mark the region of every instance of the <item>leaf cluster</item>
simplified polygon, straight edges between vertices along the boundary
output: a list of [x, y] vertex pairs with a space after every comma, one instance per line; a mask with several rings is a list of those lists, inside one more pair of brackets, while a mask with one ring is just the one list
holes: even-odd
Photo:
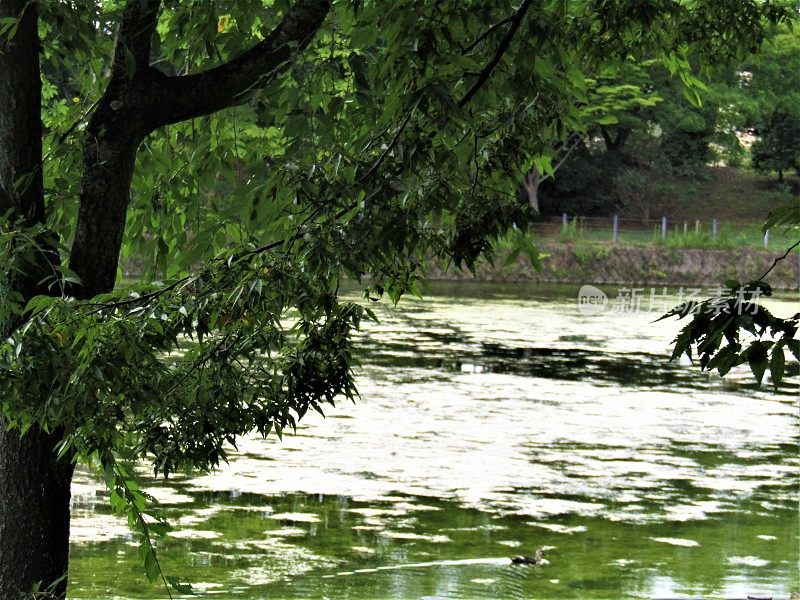
[[312, 281], [285, 262], [245, 247], [238, 258], [215, 262], [184, 281], [132, 291], [118, 291], [82, 303], [68, 297], [36, 296], [25, 306], [26, 323], [0, 344], [0, 385], [3, 411], [22, 431], [35, 424], [47, 430], [63, 430], [62, 454], [88, 457], [116, 452], [129, 459], [151, 458], [157, 472], [167, 474], [185, 468], [210, 469], [226, 458], [225, 444], [235, 445], [237, 436], [256, 431], [263, 435], [295, 427], [309, 408], [320, 412], [338, 396], [354, 398], [350, 337], [365, 313], [359, 305], [338, 303], [329, 282]]
[[786, 348], [800, 361], [800, 340], [796, 339], [800, 317], [799, 313], [788, 319], [776, 317], [766, 308], [758, 303], [759, 298], [771, 296], [772, 291], [769, 285], [760, 280], [744, 284], [732, 281], [725, 284], [729, 287], [720, 297], [708, 299], [701, 302], [691, 301], [677, 306], [661, 318], [675, 317], [684, 318], [691, 315], [691, 321], [683, 327], [673, 343], [672, 361], [685, 354], [690, 360], [696, 355], [701, 369], [710, 371], [716, 369], [721, 376], [726, 375], [735, 366], [748, 364], [755, 378], [760, 384], [768, 368], [775, 390], [780, 385], [786, 370]]

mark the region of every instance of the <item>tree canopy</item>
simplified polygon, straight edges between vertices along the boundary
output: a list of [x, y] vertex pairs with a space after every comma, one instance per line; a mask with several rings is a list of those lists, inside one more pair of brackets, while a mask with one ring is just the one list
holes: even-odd
[[[792, 5], [774, 1], [562, 0], [391, 1], [264, 0], [237, 2], [0, 0], [0, 47], [12, 50], [0, 65], [11, 74], [0, 86], [0, 126], [13, 123], [0, 143], [1, 320], [6, 338], [0, 345], [0, 394], [5, 422], [21, 431], [40, 430], [58, 437], [57, 451], [68, 461], [88, 461], [103, 467], [113, 503], [143, 535], [142, 559], [151, 579], [160, 572], [148, 535], [167, 526], [147, 523], [145, 499], [123, 461], [147, 459], [160, 474], [186, 468], [212, 469], [241, 434], [280, 432], [340, 396], [353, 398], [351, 334], [371, 312], [360, 304], [340, 302], [336, 294], [344, 276], [362, 282], [368, 299], [414, 293], [430, 258], [471, 268], [501, 235], [525, 231], [536, 212], [516, 195], [518, 183], [533, 164], [545, 175], [572, 135], [585, 133], [597, 115], [598, 77], [637, 59], [654, 59], [680, 80], [691, 95], [702, 84], [687, 57], [706, 65], [745, 57], [757, 49], [773, 27], [794, 17]], [[42, 143], [41, 157], [21, 156], [18, 145], [22, 131]], [[26, 123], [3, 108], [3, 97], [26, 98]], [[115, 289], [124, 268], [134, 266], [142, 281]], [[21, 75], [41, 74], [41, 90], [23, 88]], [[624, 101], [624, 88], [604, 91]]]

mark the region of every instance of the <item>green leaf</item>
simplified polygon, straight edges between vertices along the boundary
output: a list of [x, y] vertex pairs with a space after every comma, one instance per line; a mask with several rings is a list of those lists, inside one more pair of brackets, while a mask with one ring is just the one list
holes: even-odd
[[741, 285], [739, 281], [732, 279], [730, 279], [725, 281], [725, 285], [728, 289], [733, 290], [737, 290]]
[[0, 39], [5, 38], [5, 42], [10, 42], [15, 37], [20, 21], [20, 19], [16, 17], [4, 17], [0, 19]]
[[708, 363], [705, 367], [709, 370], [716, 368], [721, 377], [725, 375], [735, 366], [739, 363], [739, 352], [740, 346], [737, 344], [726, 346], [719, 351]]
[[170, 524], [166, 522], [160, 521], [148, 523], [147, 528], [149, 533], [160, 537], [164, 537], [172, 528]]
[[615, 116], [611, 115], [607, 115], [596, 119], [596, 123], [600, 125], [611, 125], [619, 123], [619, 119]]
[[154, 550], [150, 547], [148, 547], [145, 554], [143, 562], [146, 576], [151, 583], [157, 580], [160, 574], [160, 569]]
[[180, 579], [174, 576], [167, 576], [166, 579], [171, 587], [179, 593], [184, 594], [194, 594], [194, 589], [190, 584], [186, 583], [180, 581]]
[[118, 494], [116, 490], [112, 490], [109, 498], [109, 502], [113, 511], [119, 513], [123, 512], [125, 505], [125, 501], [123, 497]]
[[786, 345], [792, 353], [796, 360], [800, 360], [800, 340], [796, 339], [790, 339], [786, 341]]
[[783, 378], [785, 367], [785, 357], [783, 348], [779, 345], [775, 345], [773, 349], [769, 366], [771, 379], [774, 387], [777, 390]]
[[521, 252], [521, 248], [518, 247], [511, 250], [507, 255], [504, 261], [504, 266], [508, 266], [516, 263]]
[[755, 378], [760, 385], [769, 363], [767, 354], [766, 343], [758, 341], [752, 343], [746, 351], [746, 355], [748, 363]]
[[784, 205], [771, 211], [764, 223], [762, 230], [764, 232], [775, 227], [782, 226], [789, 226], [797, 224], [800, 219], [800, 195]]
[[31, 317], [34, 317], [51, 306], [52, 306], [56, 299], [49, 296], [35, 296], [29, 301], [25, 307], [24, 312], [29, 313]]
[[[680, 357], [684, 353], [691, 358], [691, 344], [693, 340], [693, 328], [691, 323], [684, 327], [674, 341], [674, 348], [669, 360], [673, 361]], [[664, 315], [660, 320], [667, 317]]]

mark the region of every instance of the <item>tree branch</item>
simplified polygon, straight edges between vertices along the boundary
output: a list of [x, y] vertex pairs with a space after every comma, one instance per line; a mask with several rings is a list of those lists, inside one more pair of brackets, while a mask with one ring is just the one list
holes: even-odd
[[800, 240], [799, 240], [788, 248], [784, 254], [778, 257], [773, 261], [772, 265], [768, 268], [764, 274], [759, 277], [757, 281], [763, 281], [777, 265], [780, 262], [786, 259], [794, 249], [800, 246]]
[[524, 0], [518, 9], [510, 18], [510, 26], [508, 30], [501, 40], [497, 50], [492, 58], [478, 74], [478, 79], [459, 102], [458, 106], [463, 108], [487, 81], [507, 50], [523, 19], [530, 7], [532, 0]]
[[152, 117], [154, 128], [208, 114], [243, 103], [251, 92], [263, 86], [281, 65], [289, 61], [296, 52], [305, 48], [322, 25], [331, 7], [331, 0], [297, 0], [282, 20], [263, 41], [239, 56], [219, 66], [191, 75], [164, 78], [159, 81], [159, 94]]
[[[540, 212], [539, 206], [538, 191], [540, 186], [544, 181], [553, 176], [552, 174], [547, 174], [543, 176], [536, 167], [532, 167], [524, 176], [522, 182], [522, 186], [527, 195], [530, 206], [539, 214]], [[552, 170], [553, 174], [561, 167], [572, 152], [584, 139], [581, 135], [575, 135], [573, 143], [568, 148], [565, 144], [553, 149], [557, 152], [567, 149], [563, 154]], [[569, 139], [573, 139], [572, 135]]]
[[472, 42], [463, 49], [461, 53], [463, 55], [467, 54], [481, 42], [489, 37], [497, 29], [510, 22], [512, 17], [507, 17], [492, 25], [481, 34]]
[[524, 175], [522, 182], [522, 186], [526, 193], [527, 193], [529, 205], [534, 209], [537, 215], [540, 213], [538, 198], [538, 189], [542, 179], [538, 170], [534, 167]]
[[113, 60], [112, 77], [133, 76], [132, 71], [146, 69], [149, 65], [150, 52], [153, 38], [161, 5], [161, 0], [127, 0], [122, 19], [117, 36]]
[[367, 172], [358, 178], [358, 182], [362, 183], [368, 179], [378, 168], [383, 161], [394, 148], [397, 144], [401, 135], [411, 120], [423, 96], [420, 96], [413, 105], [409, 113], [398, 128], [390, 143]]

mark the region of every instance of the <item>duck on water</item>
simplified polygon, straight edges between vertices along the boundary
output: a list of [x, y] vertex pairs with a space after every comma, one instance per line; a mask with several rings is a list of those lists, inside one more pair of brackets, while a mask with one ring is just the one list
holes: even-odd
[[543, 557], [546, 551], [544, 548], [540, 548], [535, 551], [534, 556], [516, 556], [511, 558], [511, 563], [516, 564], [541, 565], [548, 564], [548, 560]]

